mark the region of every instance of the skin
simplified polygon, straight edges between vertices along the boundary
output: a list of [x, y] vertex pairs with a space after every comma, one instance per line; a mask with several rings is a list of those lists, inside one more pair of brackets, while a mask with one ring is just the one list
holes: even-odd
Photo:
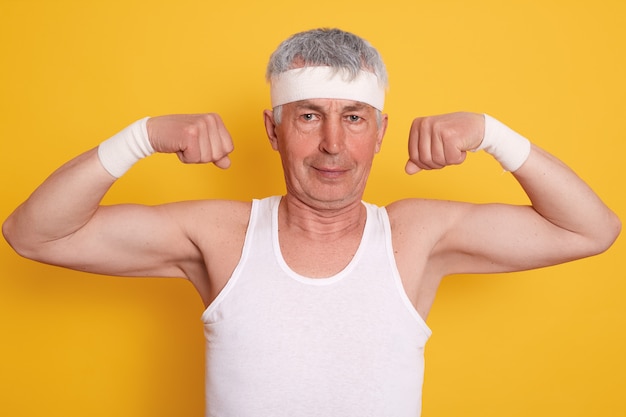
[[[193, 283], [206, 306], [219, 294], [239, 261], [251, 207], [251, 203], [217, 200], [174, 203], [151, 207], [136, 205], [100, 206], [101, 199], [115, 181], [101, 166], [95, 148], [62, 165], [3, 224], [3, 234], [16, 251], [27, 258], [79, 270], [110, 275], [135, 276], [184, 277]], [[620, 233], [620, 220], [574, 172], [551, 155], [533, 145], [529, 159], [513, 174], [533, 204], [527, 207], [498, 204], [477, 205], [468, 203], [417, 199], [399, 200], [386, 207], [390, 218], [395, 257], [407, 295], [423, 319], [427, 317], [441, 278], [455, 273], [491, 273], [531, 269], [594, 255], [606, 250]], [[270, 144], [281, 155], [287, 191], [279, 207], [279, 242], [286, 261], [295, 272], [317, 278], [332, 276], [348, 264], [360, 243], [366, 216], [361, 201], [374, 156], [380, 150], [388, 120], [385, 114], [378, 126], [373, 107], [349, 100], [314, 99], [283, 105], [282, 123], [275, 124], [272, 111], [264, 111], [264, 120]], [[484, 134], [484, 116], [471, 113], [456, 113], [415, 119], [409, 133], [409, 159], [405, 168], [409, 175], [424, 169], [438, 169], [463, 162], [467, 151], [478, 147]], [[149, 139], [157, 152], [176, 153], [183, 163], [214, 163], [223, 169], [231, 165], [227, 155], [233, 150], [232, 138], [216, 114], [160, 116], [148, 120]]]

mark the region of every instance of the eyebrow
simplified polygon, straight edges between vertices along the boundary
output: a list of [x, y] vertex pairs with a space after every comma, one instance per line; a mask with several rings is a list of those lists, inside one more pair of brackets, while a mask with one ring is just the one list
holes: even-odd
[[[309, 109], [314, 111], [323, 112], [325, 107], [314, 103], [309, 100], [303, 100], [296, 103], [296, 108], [300, 110], [305, 109]], [[341, 111], [356, 111], [365, 109], [372, 106], [365, 103], [355, 101], [351, 103], [353, 104], [349, 104], [341, 108]]]

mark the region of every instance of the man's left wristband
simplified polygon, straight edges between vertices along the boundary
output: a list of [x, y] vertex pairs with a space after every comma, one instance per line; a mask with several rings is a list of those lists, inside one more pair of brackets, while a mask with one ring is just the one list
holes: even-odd
[[133, 123], [115, 135], [101, 143], [98, 148], [98, 156], [103, 167], [115, 178], [119, 178], [125, 173], [137, 162], [141, 159], [150, 155], [155, 152], [149, 140], [146, 124], [149, 117], [146, 117]]

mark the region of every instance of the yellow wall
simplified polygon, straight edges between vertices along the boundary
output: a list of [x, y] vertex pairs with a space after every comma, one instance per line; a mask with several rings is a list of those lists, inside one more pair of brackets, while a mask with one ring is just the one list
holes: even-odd
[[[414, 116], [460, 110], [489, 112], [571, 164], [625, 220], [624, 182], [626, 75], [626, 3], [622, 1], [536, 0], [525, 1], [479, 0], [298, 1], [124, 0], [0, 0], [0, 150], [0, 218], [4, 219], [55, 167], [142, 116], [176, 112], [219, 112], [237, 141], [231, 170], [221, 171], [211, 166], [181, 166], [175, 157], [157, 156], [142, 162], [117, 183], [105, 201], [152, 203], [210, 197], [246, 199], [282, 192], [279, 161], [266, 142], [260, 114], [268, 105], [268, 90], [263, 78], [267, 57], [279, 41], [294, 32], [320, 26], [338, 26], [366, 37], [381, 50], [392, 79], [387, 104], [391, 124], [382, 153], [377, 159], [366, 198], [380, 205], [405, 196], [525, 203], [524, 195], [488, 156], [473, 154], [464, 166], [407, 177], [403, 172], [407, 131]], [[81, 274], [21, 259], [0, 240], [0, 416], [201, 416], [203, 405], [203, 340], [200, 319], [202, 305], [186, 281], [124, 279]], [[625, 248], [622, 237], [610, 251], [598, 257], [532, 272], [498, 276], [462, 276], [445, 279], [428, 322], [435, 332], [428, 344], [423, 416], [625, 416], [626, 358]]]

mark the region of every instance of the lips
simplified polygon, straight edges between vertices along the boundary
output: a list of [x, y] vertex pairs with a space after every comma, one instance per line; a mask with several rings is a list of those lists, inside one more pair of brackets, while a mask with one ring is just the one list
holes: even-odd
[[325, 167], [327, 166], [319, 167], [313, 166], [313, 168], [319, 177], [326, 179], [332, 180], [333, 179], [337, 179], [343, 176], [347, 171], [347, 169], [339, 167]]
[[317, 173], [321, 176], [327, 178], [337, 178], [351, 170], [351, 163], [346, 163], [339, 158], [315, 158], [308, 161], [307, 165], [311, 168]]
[[327, 172], [331, 173], [340, 172], [344, 172], [348, 170], [343, 168], [337, 167], [312, 167], [315, 169], [321, 172]]

